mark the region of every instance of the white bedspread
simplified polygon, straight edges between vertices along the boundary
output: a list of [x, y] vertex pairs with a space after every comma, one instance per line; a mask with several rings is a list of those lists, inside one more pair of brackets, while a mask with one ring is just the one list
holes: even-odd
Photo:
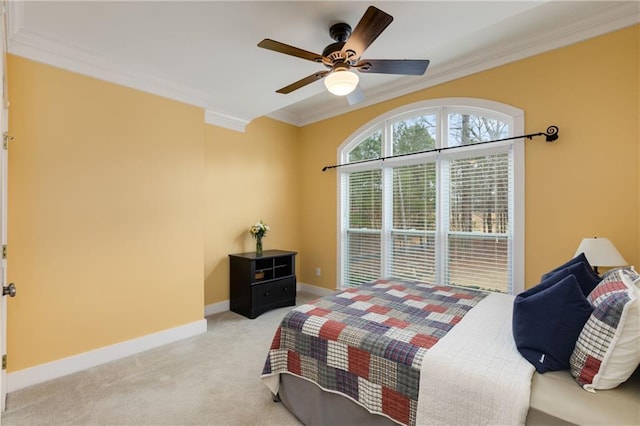
[[513, 296], [498, 294], [490, 294], [474, 308], [426, 354], [422, 364], [416, 423], [420, 425], [519, 425], [525, 423], [529, 405], [531, 381], [534, 367], [518, 353], [512, 334], [512, 322]]

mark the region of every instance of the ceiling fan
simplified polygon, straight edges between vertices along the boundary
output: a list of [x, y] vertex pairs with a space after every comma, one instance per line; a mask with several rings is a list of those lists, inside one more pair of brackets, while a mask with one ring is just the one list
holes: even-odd
[[287, 94], [325, 77], [325, 85], [331, 93], [341, 96], [348, 95], [349, 103], [353, 104], [361, 101], [363, 97], [360, 90], [354, 91], [358, 87], [359, 77], [350, 69], [355, 69], [363, 73], [395, 74], [404, 75], [421, 75], [425, 73], [430, 61], [426, 60], [362, 59], [363, 53], [387, 27], [393, 20], [392, 16], [370, 5], [353, 31], [350, 25], [341, 22], [331, 26], [329, 32], [331, 37], [335, 42], [326, 46], [321, 55], [269, 39], [265, 39], [258, 43], [259, 47], [324, 64], [329, 69], [314, 73], [276, 91], [278, 93]]

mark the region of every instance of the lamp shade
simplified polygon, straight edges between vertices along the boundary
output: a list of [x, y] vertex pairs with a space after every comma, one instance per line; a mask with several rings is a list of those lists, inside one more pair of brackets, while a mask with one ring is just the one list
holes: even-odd
[[342, 96], [348, 95], [350, 93], [358, 86], [359, 79], [358, 75], [348, 70], [339, 70], [331, 72], [325, 79], [324, 83], [329, 92], [335, 95]]
[[626, 261], [608, 238], [601, 238], [596, 237], [592, 238], [584, 238], [579, 245], [575, 255], [578, 255], [583, 252], [590, 264], [595, 267], [602, 266], [608, 267], [623, 266], [628, 264]]

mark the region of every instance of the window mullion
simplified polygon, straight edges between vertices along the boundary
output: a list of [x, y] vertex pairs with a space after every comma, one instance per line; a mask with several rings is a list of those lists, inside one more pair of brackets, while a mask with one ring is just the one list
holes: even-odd
[[448, 251], [447, 246], [448, 246], [449, 218], [449, 184], [450, 180], [449, 173], [449, 160], [441, 160], [436, 162], [437, 168], [437, 203], [436, 208], [437, 214], [436, 235], [436, 276], [437, 282], [446, 284], [447, 280]]
[[[436, 283], [444, 283], [445, 279], [446, 257], [447, 251], [446, 247], [447, 243], [446, 235], [449, 228], [448, 212], [449, 204], [448, 197], [444, 195], [449, 192], [444, 190], [448, 184], [448, 163], [441, 159], [437, 159], [436, 162], [436, 219], [436, 226], [435, 251]], [[438, 124], [439, 125], [438, 138], [436, 142], [438, 148], [447, 146], [447, 133], [448, 125], [447, 116], [444, 108], [440, 108]]]
[[[509, 208], [508, 211], [507, 245], [507, 255], [509, 260], [508, 281], [508, 285], [507, 292], [513, 295], [514, 285], [513, 262], [514, 237], [513, 229], [514, 219], [514, 208]], [[513, 154], [514, 146], [512, 145], [508, 152], [508, 192], [508, 206], [514, 206], [513, 198], [514, 192]]]
[[[382, 161], [382, 183], [383, 187], [382, 196], [382, 218], [381, 241], [381, 255], [382, 263], [381, 267], [382, 277], [390, 277], [390, 270], [391, 246], [391, 229], [393, 225], [393, 169], [392, 167], [386, 167]], [[383, 149], [383, 156], [389, 156], [393, 155], [392, 149], [393, 141], [392, 127], [388, 121], [385, 121], [382, 143]]]
[[338, 264], [338, 276], [337, 289], [344, 287], [346, 282], [347, 255], [347, 230], [349, 222], [349, 198], [350, 194], [348, 188], [348, 181], [349, 175], [343, 171], [339, 171], [338, 176], [338, 181], [339, 201], [338, 205], [339, 211], [337, 224], [339, 229], [338, 238]]
[[393, 224], [393, 214], [392, 210], [393, 202], [393, 168], [383, 166], [382, 173], [383, 192], [382, 195], [382, 229], [381, 242], [382, 276], [383, 278], [390, 277], [390, 269], [389, 260], [391, 257], [391, 231]]

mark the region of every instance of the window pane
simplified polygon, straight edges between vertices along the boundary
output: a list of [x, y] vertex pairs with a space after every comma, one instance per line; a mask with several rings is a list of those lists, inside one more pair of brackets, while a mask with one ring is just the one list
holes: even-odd
[[483, 157], [478, 157], [454, 161], [450, 163], [449, 210], [450, 231], [497, 233], [506, 233], [508, 229], [508, 217], [509, 159], [507, 153]]
[[348, 260], [345, 265], [344, 275], [345, 279], [344, 286], [349, 287], [355, 287], [367, 282], [380, 278], [381, 274], [381, 241], [380, 232], [364, 231], [347, 231], [347, 251]]
[[435, 163], [430, 163], [394, 168], [393, 173], [393, 229], [431, 230], [435, 231], [436, 178]]
[[382, 131], [377, 131], [365, 139], [349, 152], [348, 157], [348, 162], [355, 162], [365, 160], [381, 158], [382, 156]]
[[447, 284], [484, 288], [496, 291], [507, 292], [510, 266], [508, 262], [509, 200], [509, 158], [507, 152], [502, 154], [451, 161], [449, 167], [449, 186], [448, 190], [449, 212], [449, 230], [447, 236], [448, 246], [445, 279]]
[[392, 278], [422, 281], [431, 283], [435, 283], [435, 233], [431, 232], [411, 232], [391, 231], [392, 246], [390, 260], [389, 273]]
[[508, 279], [510, 269], [508, 259], [508, 242], [506, 236], [459, 235], [451, 234], [448, 237], [448, 264], [446, 280], [446, 284], [485, 289], [505, 293], [509, 292]]
[[349, 173], [348, 178], [348, 197], [349, 209], [348, 226], [346, 232], [346, 258], [343, 272], [344, 280], [343, 286], [357, 286], [365, 282], [380, 278], [381, 272], [381, 240], [382, 214], [382, 173], [380, 169]]
[[382, 206], [381, 169], [350, 173], [348, 178], [349, 194], [349, 228], [358, 228], [381, 229]]
[[505, 138], [509, 136], [509, 125], [503, 122], [486, 117], [457, 113], [449, 114], [448, 146], [458, 146], [471, 144], [484, 141], [488, 141]]
[[403, 120], [392, 124], [393, 134], [393, 155], [406, 154], [429, 150], [435, 148], [436, 129], [436, 115], [426, 115]]
[[435, 234], [436, 208], [436, 177], [435, 162], [416, 165], [397, 167], [393, 169], [393, 222], [391, 234], [392, 245], [389, 260], [389, 275], [394, 278], [434, 282], [435, 274]]

